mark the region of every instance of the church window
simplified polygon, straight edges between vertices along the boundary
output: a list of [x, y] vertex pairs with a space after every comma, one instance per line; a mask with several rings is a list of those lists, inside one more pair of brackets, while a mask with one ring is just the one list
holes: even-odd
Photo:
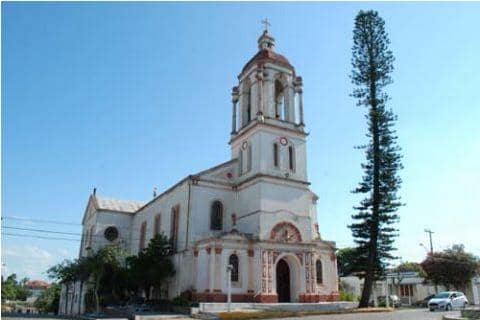
[[252, 106], [251, 101], [251, 95], [252, 97], [250, 90], [248, 91], [247, 100], [247, 123], [251, 121], [252, 117], [251, 119], [251, 113], [252, 109], [251, 111]]
[[316, 262], [316, 278], [317, 284], [322, 284], [323, 282], [323, 273], [322, 264], [319, 258]]
[[84, 244], [85, 248], [88, 248], [89, 246], [89, 241], [90, 237], [89, 234], [90, 234], [90, 230], [87, 229], [86, 235], [84, 239]]
[[273, 146], [273, 153], [274, 165], [275, 167], [279, 167], [279, 148], [277, 143], [274, 143]]
[[90, 228], [89, 238], [88, 243], [89, 243], [88, 246], [89, 247], [93, 246], [92, 245], [92, 241], [93, 239], [95, 226], [92, 225]]
[[159, 235], [160, 233], [161, 219], [161, 215], [159, 214], [157, 214], [154, 219], [154, 236]]
[[247, 151], [247, 167], [246, 171], [249, 172], [251, 170], [252, 164], [252, 149], [251, 145], [249, 145]]
[[239, 175], [240, 177], [243, 173], [243, 152], [241, 149], [239, 152], [239, 158], [238, 156], [239, 164]]
[[139, 249], [139, 251], [141, 251], [145, 248], [146, 232], [147, 223], [144, 221], [141, 225], [140, 232]]
[[223, 206], [221, 202], [219, 201], [214, 201], [212, 204], [211, 208], [210, 229], [213, 230], [222, 230], [223, 228]]
[[295, 154], [293, 145], [288, 147], [289, 159], [289, 169], [293, 171], [295, 170]]
[[229, 265], [233, 266], [232, 267], [231, 274], [231, 281], [234, 282], [238, 282], [239, 280], [239, 259], [237, 255], [236, 254], [232, 254], [229, 258]]
[[284, 120], [284, 110], [285, 98], [284, 89], [282, 84], [279, 80], [275, 80], [275, 118], [277, 119]]
[[180, 209], [178, 205], [173, 207], [172, 206], [171, 212], [170, 233], [170, 239], [173, 251], [176, 251], [177, 247], [178, 234], [179, 222], [179, 211]]

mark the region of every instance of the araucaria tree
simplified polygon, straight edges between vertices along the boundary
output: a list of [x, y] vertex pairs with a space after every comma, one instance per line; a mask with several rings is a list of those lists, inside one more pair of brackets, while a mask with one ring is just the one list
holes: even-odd
[[359, 307], [367, 307], [374, 280], [381, 276], [389, 259], [394, 258], [391, 254], [397, 230], [392, 226], [399, 218], [396, 212], [401, 203], [397, 195], [401, 182], [397, 171], [402, 168], [400, 150], [396, 142], [397, 138], [393, 127], [396, 117], [386, 105], [389, 98], [384, 90], [392, 81], [391, 74], [393, 70], [394, 57], [389, 48], [389, 40], [385, 28], [384, 20], [374, 11], [360, 11], [355, 19], [355, 27], [353, 33], [352, 81], [355, 86], [352, 96], [358, 100], [357, 106], [366, 107], [366, 117], [368, 125], [367, 137], [369, 142], [360, 148], [365, 150], [366, 160], [362, 165], [364, 175], [359, 185], [353, 192], [366, 196], [355, 208], [356, 212], [352, 217], [354, 221], [350, 226], [358, 249], [357, 264], [364, 272], [365, 280]]

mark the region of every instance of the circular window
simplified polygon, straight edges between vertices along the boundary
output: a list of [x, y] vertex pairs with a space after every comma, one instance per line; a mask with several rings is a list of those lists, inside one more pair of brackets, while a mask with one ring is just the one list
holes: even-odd
[[247, 143], [246, 141], [242, 143], [242, 149], [245, 150], [246, 150], [246, 149], [248, 146], [248, 141]]
[[118, 238], [119, 234], [117, 228], [113, 226], [110, 226], [105, 229], [104, 235], [107, 240], [112, 241], [116, 240]]
[[281, 137], [280, 140], [281, 145], [285, 146], [286, 144], [287, 146], [288, 142], [287, 138], [283, 137]]

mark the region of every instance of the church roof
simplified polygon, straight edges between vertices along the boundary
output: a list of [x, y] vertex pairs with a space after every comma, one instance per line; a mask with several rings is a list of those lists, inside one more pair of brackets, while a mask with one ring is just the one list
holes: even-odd
[[274, 49], [275, 45], [275, 38], [271, 37], [267, 30], [265, 30], [258, 40], [259, 50], [246, 64], [242, 69], [242, 73], [244, 72], [253, 65], [257, 65], [259, 66], [269, 62], [279, 65], [294, 71], [294, 67], [290, 63], [287, 58], [280, 54], [276, 53]]
[[96, 208], [100, 210], [106, 210], [124, 212], [134, 213], [145, 204], [144, 202], [129, 200], [123, 200], [107, 198], [95, 196]]
[[269, 62], [277, 64], [292, 70], [293, 72], [294, 68], [290, 63], [287, 58], [280, 54], [274, 52], [271, 50], [263, 49], [258, 51], [256, 55], [250, 59], [242, 69], [242, 73], [244, 72], [253, 65], [262, 65]]

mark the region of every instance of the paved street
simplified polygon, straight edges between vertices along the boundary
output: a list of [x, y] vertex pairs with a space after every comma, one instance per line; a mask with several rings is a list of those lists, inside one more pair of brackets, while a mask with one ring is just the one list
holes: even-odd
[[441, 320], [443, 315], [449, 314], [450, 315], [460, 315], [460, 311], [440, 312], [431, 312], [425, 309], [406, 309], [392, 312], [376, 313], [367, 313], [363, 314], [357, 313], [353, 314], [333, 315], [329, 315], [313, 316], [297, 318], [289, 318], [289, 320], [294, 320], [292, 319], [301, 320], [353, 320], [421, 320], [425, 319], [430, 320]]
[[[460, 311], [440, 312], [430, 312], [424, 309], [406, 309], [404, 310], [399, 310], [394, 312], [376, 313], [369, 313], [361, 314], [361, 313], [337, 315], [324, 315], [293, 318], [285, 318], [289, 320], [362, 320], [425, 320], [441, 320], [443, 315], [449, 314], [450, 315], [460, 315]], [[31, 320], [36, 318], [29, 317], [21, 318], [23, 317], [2, 317], [2, 320]], [[186, 320], [192, 318], [186, 318], [179, 316], [175, 317], [169, 316], [164, 319]], [[60, 318], [40, 318], [43, 320], [57, 320]]]

